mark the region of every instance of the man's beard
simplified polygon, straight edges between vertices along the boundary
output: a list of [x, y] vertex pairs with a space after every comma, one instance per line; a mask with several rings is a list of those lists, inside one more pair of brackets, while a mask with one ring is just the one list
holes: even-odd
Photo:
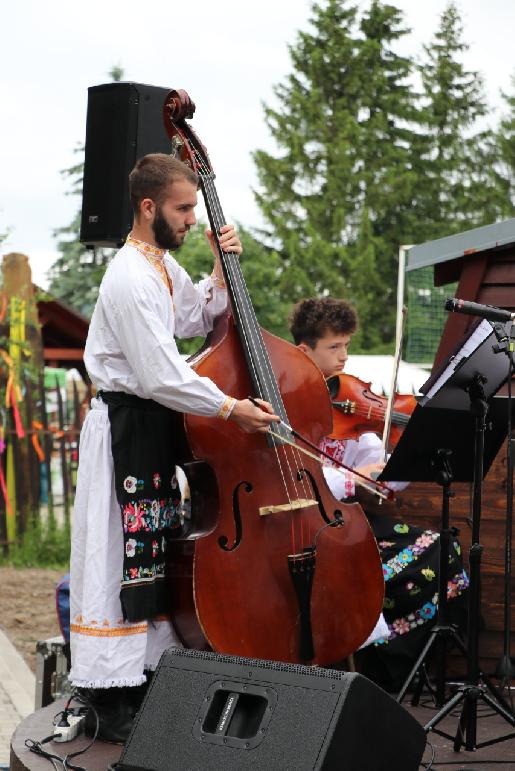
[[160, 207], [158, 207], [156, 213], [152, 226], [155, 242], [160, 248], [174, 251], [180, 248], [184, 239], [179, 240], [175, 232], [167, 222], [163, 215]]

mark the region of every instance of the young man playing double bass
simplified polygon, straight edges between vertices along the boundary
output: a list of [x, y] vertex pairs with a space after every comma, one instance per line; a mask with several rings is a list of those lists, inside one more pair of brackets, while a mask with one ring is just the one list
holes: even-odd
[[[244, 432], [265, 431], [276, 418], [269, 403], [260, 402], [261, 409], [247, 400], [237, 400], [222, 392], [210, 379], [198, 376], [179, 354], [174, 337], [206, 336], [227, 305], [227, 295], [212, 233], [206, 233], [215, 257], [213, 274], [195, 285], [169, 251], [178, 250], [195, 221], [198, 179], [190, 168], [170, 156], [155, 153], [139, 160], [129, 178], [135, 224], [126, 242], [110, 264], [101, 283], [84, 353], [85, 364], [97, 394], [81, 431], [79, 472], [73, 519], [71, 562], [71, 684], [81, 689], [100, 717], [100, 739], [122, 743], [127, 738], [149, 671], [154, 670], [164, 649], [181, 644], [167, 615], [168, 600], [164, 577], [167, 543], [174, 529], [179, 526], [180, 492], [175, 472], [173, 411], [235, 421]], [[225, 224], [218, 238], [222, 249], [239, 254], [242, 250], [239, 238], [233, 227]], [[91, 717], [87, 729], [92, 732], [95, 722]]]
[[[382, 686], [393, 691], [399, 690], [423, 646], [430, 627], [436, 621], [439, 555], [439, 534], [430, 530], [424, 530], [389, 517], [367, 511], [364, 507], [379, 547], [385, 580], [385, 597], [383, 611], [388, 627], [385, 635], [360, 652], [360, 670]], [[358, 324], [355, 310], [343, 300], [327, 297], [305, 299], [293, 308], [290, 321], [290, 330], [295, 343], [317, 364], [326, 378], [343, 372], [348, 356], [348, 349]], [[323, 438], [320, 447], [336, 460], [368, 476], [383, 469], [382, 444], [376, 434], [364, 433], [356, 440]], [[452, 543], [448, 573], [448, 598], [458, 598], [468, 586], [468, 579], [461, 562], [459, 544], [455, 539]], [[352, 474], [324, 466], [324, 475], [333, 494], [340, 499], [350, 498], [357, 494]], [[456, 619], [463, 620], [464, 604], [456, 601], [449, 605], [449, 613], [458, 612]], [[399, 487], [399, 483], [390, 483], [391, 487]]]

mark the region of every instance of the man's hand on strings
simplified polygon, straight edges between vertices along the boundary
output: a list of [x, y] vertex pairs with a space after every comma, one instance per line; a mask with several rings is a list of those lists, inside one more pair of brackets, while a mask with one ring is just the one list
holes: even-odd
[[[242, 248], [240, 238], [233, 224], [227, 224], [221, 227], [220, 232], [218, 236], [218, 240], [223, 251], [227, 253], [235, 253], [241, 256]], [[219, 258], [218, 249], [215, 238], [212, 231], [210, 229], [206, 229], [205, 234], [208, 240], [216, 260]]]
[[259, 404], [259, 407], [252, 403], [249, 399], [239, 400], [236, 403], [230, 415], [229, 419], [234, 421], [244, 431], [248, 433], [259, 432], [266, 433], [273, 422], [279, 421], [279, 417], [275, 415], [271, 404], [263, 400], [257, 398], [253, 400]]

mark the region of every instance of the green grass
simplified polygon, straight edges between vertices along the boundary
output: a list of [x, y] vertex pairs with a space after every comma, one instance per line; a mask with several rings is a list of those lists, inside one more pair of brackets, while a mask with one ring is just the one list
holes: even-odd
[[26, 567], [65, 568], [69, 565], [70, 547], [70, 528], [68, 524], [58, 525], [54, 517], [51, 513], [46, 522], [42, 522], [37, 519], [32, 520], [18, 542], [10, 546], [7, 553], [0, 557], [0, 565], [10, 565], [16, 567]]

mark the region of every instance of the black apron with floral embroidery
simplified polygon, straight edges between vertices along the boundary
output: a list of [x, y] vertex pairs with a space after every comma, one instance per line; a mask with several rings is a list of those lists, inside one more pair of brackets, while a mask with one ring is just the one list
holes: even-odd
[[177, 424], [175, 413], [156, 402], [118, 392], [101, 392], [97, 395], [107, 404], [111, 431], [116, 493], [121, 512], [124, 538], [124, 558], [120, 597], [124, 619], [133, 622], [149, 619], [169, 612], [170, 605], [169, 588], [165, 573], [167, 545], [172, 535], [181, 525], [181, 493], [175, 472], [176, 466], [174, 439]]
[[[427, 640], [431, 628], [437, 620], [438, 604], [438, 578], [440, 555], [440, 538], [438, 533], [396, 520], [384, 515], [366, 513], [377, 541], [382, 563], [385, 582], [384, 617], [389, 629], [389, 637], [378, 641], [359, 652], [359, 666], [361, 672], [386, 690], [394, 692], [400, 689]], [[464, 570], [459, 543], [455, 537], [450, 537], [447, 577], [447, 599], [452, 600], [447, 607], [448, 621], [456, 625], [463, 635], [466, 623], [467, 590], [469, 583], [468, 575]]]

